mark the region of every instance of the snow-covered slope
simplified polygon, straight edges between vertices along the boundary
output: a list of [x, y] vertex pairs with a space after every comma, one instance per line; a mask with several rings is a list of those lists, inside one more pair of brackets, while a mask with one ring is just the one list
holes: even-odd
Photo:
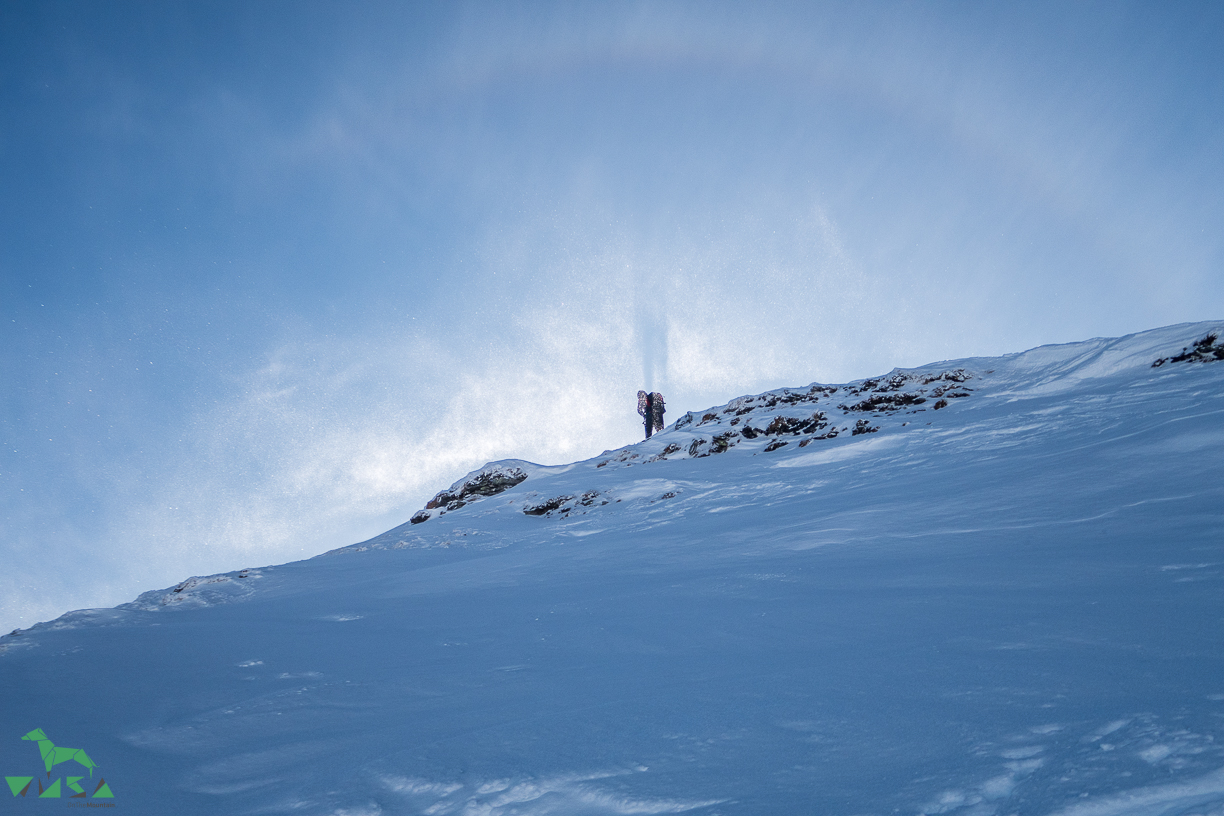
[[[0, 640], [0, 768], [46, 781], [85, 770], [44, 772], [29, 730], [86, 750], [126, 813], [463, 814], [1224, 814], [1224, 365], [1201, 339], [1224, 325], [1194, 324], [992, 358], [941, 363], [848, 385], [781, 389], [688, 415], [653, 439], [562, 468], [498, 462], [458, 482], [405, 524], [370, 541], [297, 563], [186, 581], [117, 609], [79, 611]], [[4, 807], [29, 813], [47, 804], [13, 796]]]

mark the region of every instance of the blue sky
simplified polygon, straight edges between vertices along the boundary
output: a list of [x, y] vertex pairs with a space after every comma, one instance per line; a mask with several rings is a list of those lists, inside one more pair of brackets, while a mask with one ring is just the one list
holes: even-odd
[[0, 414], [0, 629], [24, 626], [75, 607], [115, 604], [191, 575], [296, 559], [363, 539], [401, 522], [431, 494], [486, 460], [513, 456], [556, 464], [636, 439], [635, 391], [648, 384], [668, 395], [669, 416], [772, 387], [849, 379], [940, 359], [989, 354], [1224, 315], [1224, 13], [1217, 4], [701, 3], [421, 4], [9, 2], [0, 7], [0, 363], [4, 385]]

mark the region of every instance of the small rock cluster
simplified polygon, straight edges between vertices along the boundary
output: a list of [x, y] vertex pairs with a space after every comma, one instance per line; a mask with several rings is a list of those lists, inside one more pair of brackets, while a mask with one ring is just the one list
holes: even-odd
[[527, 480], [527, 475], [522, 469], [515, 467], [492, 466], [487, 467], [457, 483], [447, 490], [441, 491], [409, 520], [414, 524], [426, 521], [434, 515], [431, 511], [438, 510], [437, 516], [460, 508], [480, 498], [496, 495]]
[[1183, 348], [1181, 353], [1175, 356], [1157, 359], [1151, 367], [1160, 367], [1166, 363], [1185, 362], [1208, 362], [1220, 360], [1224, 360], [1224, 344], [1217, 343], [1219, 338], [1217, 334], [1211, 333], [1197, 341], [1192, 346]]
[[[947, 403], [944, 397], [955, 398], [968, 397], [972, 389], [962, 386], [973, 376], [963, 369], [955, 369], [932, 376], [917, 378], [913, 375], [895, 374], [890, 377], [867, 380], [857, 387], [851, 387], [846, 390], [853, 395], [869, 395], [865, 399], [849, 405], [841, 404], [837, 407], [844, 411], [893, 413], [915, 405], [925, 404], [928, 397], [936, 397], [946, 407]], [[925, 387], [937, 383], [936, 387], [927, 391], [904, 392], [899, 390], [912, 383]]]
[[589, 507], [608, 504], [609, 500], [597, 491], [587, 491], [580, 496], [562, 495], [540, 500], [528, 500], [523, 504], [522, 512], [527, 515], [540, 516], [556, 514], [563, 517], [581, 507]]

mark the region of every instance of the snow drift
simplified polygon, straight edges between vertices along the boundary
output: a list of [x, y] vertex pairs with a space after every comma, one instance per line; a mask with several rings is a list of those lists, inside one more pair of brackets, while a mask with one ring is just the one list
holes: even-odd
[[[1221, 324], [1192, 324], [991, 358], [949, 361], [851, 383], [779, 389], [688, 414], [653, 439], [559, 468], [499, 461], [460, 479], [394, 531], [307, 561], [191, 579], [113, 610], [85, 610], [0, 638], [0, 765], [9, 773], [52, 779], [22, 735], [34, 728], [89, 752], [120, 806], [133, 813], [460, 814], [1224, 814], [1224, 350]], [[42, 805], [14, 796], [16, 810]]]

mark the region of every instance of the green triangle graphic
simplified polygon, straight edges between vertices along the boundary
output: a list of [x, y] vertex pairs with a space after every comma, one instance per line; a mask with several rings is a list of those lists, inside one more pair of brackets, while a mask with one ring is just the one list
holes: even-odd
[[114, 798], [112, 791], [106, 783], [104, 779], [102, 779], [99, 784], [93, 795], [93, 798]]
[[5, 781], [7, 782], [14, 797], [20, 795], [24, 796], [34, 777], [5, 777]]
[[56, 779], [54, 783], [42, 793], [41, 793], [39, 798], [60, 798], [61, 794], [60, 787], [60, 780]]

